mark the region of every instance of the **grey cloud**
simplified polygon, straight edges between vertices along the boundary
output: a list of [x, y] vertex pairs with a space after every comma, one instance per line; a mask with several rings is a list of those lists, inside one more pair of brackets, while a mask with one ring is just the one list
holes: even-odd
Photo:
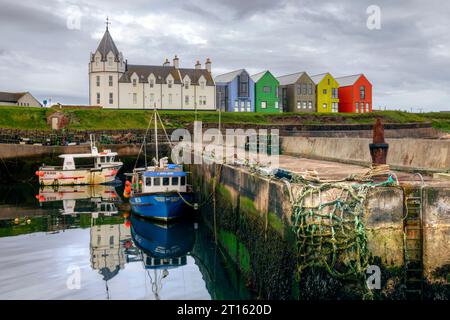
[[[171, 59], [175, 53], [180, 57], [182, 66], [192, 66], [198, 58], [202, 63], [207, 56], [213, 60], [213, 72], [218, 73], [244, 67], [253, 72], [269, 69], [278, 75], [298, 71], [306, 71], [312, 74], [329, 71], [337, 76], [362, 72], [366, 74], [374, 85], [374, 105], [450, 109], [446, 101], [450, 98], [446, 90], [450, 85], [450, 79], [445, 71], [450, 69], [450, 20], [450, 2], [433, 0], [428, 1], [410, 0], [396, 1], [382, 0], [340, 1], [290, 0], [277, 1], [267, 0], [233, 0], [155, 1], [141, 0], [124, 2], [117, 0], [81, 1], [47, 0], [41, 2], [0, 0], [0, 34], [2, 41], [0, 48], [0, 90], [29, 90], [41, 98], [52, 97], [66, 103], [87, 103], [87, 65], [90, 52], [96, 49], [99, 39], [93, 39], [91, 35], [104, 31], [104, 18], [108, 14], [112, 21], [111, 32], [116, 44], [130, 63], [160, 64], [166, 58]], [[163, 23], [150, 33], [137, 22], [146, 15], [168, 15], [186, 26], [177, 32], [169, 32]], [[372, 4], [380, 5], [382, 12], [382, 30], [371, 31], [366, 28], [366, 8]], [[78, 5], [83, 13], [81, 30], [68, 30], [63, 12], [70, 5]], [[187, 27], [206, 41], [203, 45], [185, 38]], [[134, 21], [126, 22], [117, 21], [124, 14], [132, 15]], [[128, 37], [137, 38], [137, 42], [129, 41]]]

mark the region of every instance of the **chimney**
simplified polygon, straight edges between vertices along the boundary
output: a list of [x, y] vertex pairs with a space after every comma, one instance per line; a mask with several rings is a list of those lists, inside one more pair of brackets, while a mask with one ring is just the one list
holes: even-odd
[[195, 65], [195, 69], [198, 69], [196, 70], [201, 69], [201, 65], [199, 61], [197, 60], [196, 64]]
[[177, 70], [179, 67], [179, 58], [177, 56], [176, 54], [173, 60], [173, 65]]
[[205, 67], [208, 72], [211, 73], [211, 60], [208, 58], [207, 58], [205, 63]]
[[166, 58], [165, 62], [163, 64], [164, 67], [166, 67], [170, 66], [170, 63], [168, 59]]

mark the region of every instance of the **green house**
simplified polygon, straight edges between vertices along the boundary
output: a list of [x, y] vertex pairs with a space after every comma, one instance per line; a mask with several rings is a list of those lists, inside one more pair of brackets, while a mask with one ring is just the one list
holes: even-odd
[[281, 109], [279, 107], [279, 102], [278, 91], [279, 81], [268, 71], [264, 71], [259, 73], [252, 76], [251, 77], [255, 84], [255, 112], [281, 112]]

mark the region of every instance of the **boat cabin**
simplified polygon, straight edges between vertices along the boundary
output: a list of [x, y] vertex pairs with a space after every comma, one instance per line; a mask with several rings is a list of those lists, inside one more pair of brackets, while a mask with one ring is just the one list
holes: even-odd
[[117, 153], [110, 150], [105, 150], [101, 153], [95, 152], [84, 154], [69, 154], [59, 155], [60, 158], [64, 159], [63, 166], [63, 170], [74, 170], [81, 167], [97, 168], [108, 167], [117, 165], [118, 163], [116, 160]]
[[151, 167], [144, 171], [137, 174], [139, 181], [136, 185], [135, 181], [135, 192], [140, 193], [147, 193], [170, 192], [178, 192], [182, 193], [187, 192], [187, 173], [182, 170], [182, 166], [173, 164], [169, 164], [166, 168], [162, 169], [158, 167]]

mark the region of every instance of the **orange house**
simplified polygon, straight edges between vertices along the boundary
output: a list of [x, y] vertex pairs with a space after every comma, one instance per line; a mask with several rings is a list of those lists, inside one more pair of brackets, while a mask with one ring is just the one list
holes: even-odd
[[368, 80], [363, 74], [355, 75], [337, 78], [336, 79], [340, 86], [338, 91], [339, 97], [339, 112], [354, 113], [361, 113], [372, 112], [372, 84]]

